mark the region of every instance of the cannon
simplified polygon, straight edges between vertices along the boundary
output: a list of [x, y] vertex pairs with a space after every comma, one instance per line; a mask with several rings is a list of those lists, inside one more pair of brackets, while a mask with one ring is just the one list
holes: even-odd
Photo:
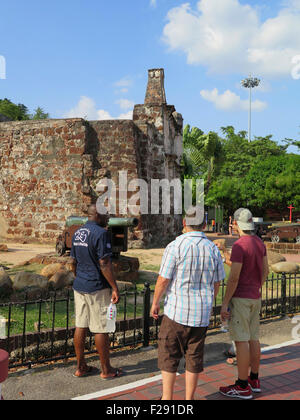
[[300, 224], [298, 223], [276, 223], [272, 224], [269, 231], [266, 236], [266, 238], [270, 239], [274, 243], [278, 243], [283, 240], [293, 240], [298, 244], [300, 244]]
[[[112, 250], [114, 257], [118, 257], [121, 252], [126, 252], [128, 249], [128, 229], [133, 228], [138, 226], [138, 218], [110, 218], [108, 224], [108, 231], [110, 235]], [[67, 219], [64, 231], [62, 233], [57, 239], [56, 244], [56, 251], [59, 256], [63, 256], [66, 252], [70, 250], [72, 246], [72, 238], [76, 231], [88, 221], [87, 217], [72, 216]]]

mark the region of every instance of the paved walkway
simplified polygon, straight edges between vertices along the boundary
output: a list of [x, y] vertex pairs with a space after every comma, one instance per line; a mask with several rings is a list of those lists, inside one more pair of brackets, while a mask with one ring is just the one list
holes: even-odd
[[[261, 400], [300, 400], [300, 342], [295, 344], [291, 342], [281, 345], [263, 349], [260, 379], [261, 378], [262, 394], [254, 394], [254, 399]], [[137, 382], [97, 393], [84, 396], [76, 399], [91, 400], [110, 400], [114, 401], [123, 400], [156, 400], [160, 399], [162, 387], [161, 376]], [[228, 399], [217, 392], [220, 386], [229, 385], [235, 382], [236, 376], [236, 368], [224, 363], [218, 363], [205, 369], [199, 380], [198, 386], [195, 397], [196, 400], [221, 400]], [[177, 400], [184, 400], [184, 392], [185, 380], [184, 375], [179, 375], [176, 381], [174, 399]]]

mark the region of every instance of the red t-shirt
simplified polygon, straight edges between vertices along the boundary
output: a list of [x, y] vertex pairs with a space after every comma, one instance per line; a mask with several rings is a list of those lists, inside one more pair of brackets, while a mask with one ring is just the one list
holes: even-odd
[[253, 299], [259, 299], [261, 296], [260, 290], [261, 286], [263, 269], [263, 259], [266, 254], [266, 247], [260, 238], [255, 235], [251, 236], [243, 236], [235, 242], [232, 248], [231, 262], [242, 263], [242, 267], [237, 288], [233, 296], [234, 297]]

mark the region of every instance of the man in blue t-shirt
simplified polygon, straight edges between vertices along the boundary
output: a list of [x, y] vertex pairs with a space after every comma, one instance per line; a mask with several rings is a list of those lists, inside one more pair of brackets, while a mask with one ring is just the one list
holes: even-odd
[[108, 307], [112, 301], [116, 305], [119, 301], [119, 292], [114, 275], [111, 262], [112, 252], [109, 234], [105, 228], [108, 222], [108, 216], [98, 214], [96, 205], [91, 205], [88, 209], [88, 222], [82, 227], [75, 232], [72, 241], [71, 257], [73, 258], [73, 271], [75, 278], [73, 287], [74, 291], [76, 322], [76, 328], [74, 338], [74, 343], [77, 360], [77, 370], [74, 376], [81, 377], [93, 373], [93, 369], [86, 364], [84, 357], [84, 353], [85, 341], [88, 329], [95, 334], [95, 343], [100, 359], [102, 371], [101, 376], [102, 380], [120, 376], [122, 372], [121, 369], [115, 369], [110, 365], [109, 350], [110, 345], [106, 325], [106, 316]]

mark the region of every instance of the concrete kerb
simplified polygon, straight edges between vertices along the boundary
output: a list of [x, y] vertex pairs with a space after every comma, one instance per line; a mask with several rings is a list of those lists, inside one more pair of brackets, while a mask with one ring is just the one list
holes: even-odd
[[[75, 359], [70, 359], [67, 363], [63, 362], [42, 366], [33, 367], [32, 369], [11, 373], [5, 384], [4, 399], [53, 400], [68, 400], [92, 394], [98, 389], [104, 392], [113, 386], [118, 387], [123, 385], [127, 389], [137, 382], [145, 380], [152, 382], [159, 380], [160, 371], [157, 366], [157, 347], [121, 350], [112, 352], [112, 365], [116, 367], [123, 367], [126, 374], [109, 382], [100, 381], [97, 375], [79, 380], [71, 378], [77, 365]], [[284, 320], [279, 319], [271, 321], [264, 321], [261, 326], [261, 337], [262, 347], [266, 347], [266, 351], [274, 346], [280, 346], [286, 342], [290, 343], [294, 326], [292, 319]], [[215, 330], [209, 332], [206, 343], [205, 356], [205, 366], [207, 367], [226, 360], [223, 352], [229, 348], [231, 344], [229, 334]], [[98, 356], [92, 355], [87, 358], [88, 363], [93, 366], [99, 368]], [[181, 375], [184, 371], [184, 363], [181, 363], [179, 371]], [[21, 396], [23, 390], [27, 390], [26, 394]]]
[[[111, 395], [119, 393], [124, 391], [128, 391], [129, 389], [133, 389], [156, 382], [161, 381], [162, 379], [162, 375], [157, 375], [157, 376], [138, 381], [128, 384], [108, 389], [90, 394], [79, 397], [74, 398], [71, 400], [90, 400], [100, 398]], [[265, 353], [272, 350], [279, 349], [283, 347], [289, 346], [300, 343], [300, 338], [299, 340], [295, 340], [282, 343], [277, 345], [271, 346], [266, 347], [262, 349], [262, 352]], [[180, 376], [180, 373], [177, 373], [177, 376]]]

